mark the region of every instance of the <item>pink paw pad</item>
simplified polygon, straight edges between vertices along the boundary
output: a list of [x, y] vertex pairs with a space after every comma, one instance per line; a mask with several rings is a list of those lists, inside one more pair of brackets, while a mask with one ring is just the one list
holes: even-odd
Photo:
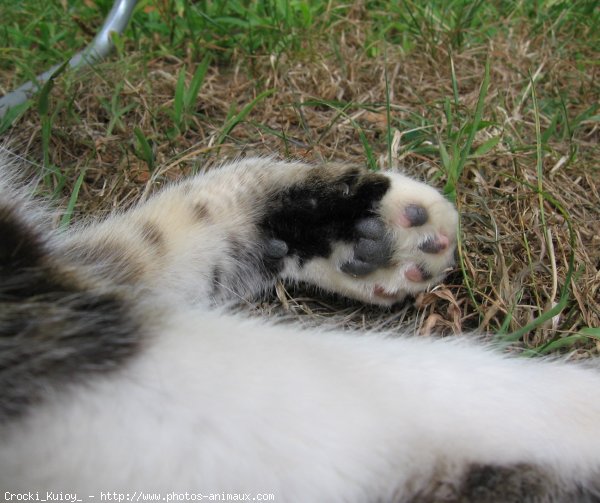
[[383, 287], [379, 285], [375, 285], [373, 292], [374, 296], [385, 299], [394, 300], [398, 299], [398, 294], [397, 292], [391, 293], [387, 291]]
[[410, 281], [415, 282], [422, 282], [426, 281], [431, 278], [431, 275], [424, 271], [423, 268], [417, 265], [412, 265], [407, 268], [404, 274], [406, 278]]

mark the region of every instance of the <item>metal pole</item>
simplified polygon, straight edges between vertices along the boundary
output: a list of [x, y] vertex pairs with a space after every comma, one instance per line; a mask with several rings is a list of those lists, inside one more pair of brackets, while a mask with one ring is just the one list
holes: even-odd
[[[120, 34], [124, 31], [130, 19], [137, 0], [116, 0], [100, 30], [90, 44], [84, 49], [71, 58], [69, 65], [74, 68], [93, 64], [110, 53], [113, 47], [111, 36], [112, 31]], [[4, 116], [9, 109], [24, 102], [37, 92], [43, 83], [48, 80], [60, 65], [54, 66], [45, 72], [37, 76], [35, 80], [28, 82], [11, 92], [0, 98], [0, 118]]]

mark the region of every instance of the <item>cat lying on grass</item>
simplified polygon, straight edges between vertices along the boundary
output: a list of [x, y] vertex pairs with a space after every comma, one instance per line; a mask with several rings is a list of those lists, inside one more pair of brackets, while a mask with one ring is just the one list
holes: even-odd
[[303, 282], [364, 302], [388, 306], [439, 281], [453, 264], [457, 218], [455, 208], [431, 187], [394, 173], [372, 173], [341, 165], [310, 166], [264, 159], [247, 159], [171, 186], [130, 210], [66, 232], [50, 231], [47, 217], [4, 175], [0, 188], [0, 487], [5, 496], [28, 491], [61, 491], [98, 499], [100, 492], [158, 491], [184, 493], [272, 494], [278, 502], [548, 502], [600, 501], [600, 371], [580, 365], [536, 359], [510, 358], [465, 338], [438, 339], [311, 330], [245, 318], [218, 307], [233, 298], [251, 299], [272, 288], [276, 281]]

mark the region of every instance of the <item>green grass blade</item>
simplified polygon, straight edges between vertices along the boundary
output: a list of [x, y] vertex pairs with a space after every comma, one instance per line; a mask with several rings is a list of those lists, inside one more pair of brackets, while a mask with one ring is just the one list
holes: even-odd
[[185, 96], [185, 84], [186, 68], [187, 67], [183, 66], [180, 71], [176, 85], [174, 97], [173, 110], [173, 120], [177, 129], [181, 130], [183, 126], [183, 119]]
[[232, 115], [232, 116], [226, 123], [222, 131], [217, 140], [216, 144], [218, 145], [222, 144], [225, 139], [235, 127], [238, 124], [244, 120], [245, 118], [259, 102], [276, 92], [276, 89], [269, 89], [264, 91], [254, 98], [251, 102], [244, 106], [240, 112]]
[[391, 115], [390, 94], [389, 81], [387, 69], [387, 45], [385, 45], [384, 58], [384, 67], [385, 89], [385, 96], [386, 118], [386, 138], [387, 142], [388, 164], [388, 168], [392, 168], [392, 163], [393, 159], [392, 152], [392, 136]]
[[137, 140], [138, 146], [137, 153], [140, 158], [145, 161], [148, 167], [149, 171], [153, 171], [154, 167], [154, 155], [153, 150], [149, 142], [142, 131], [139, 127], [134, 127], [134, 134]]
[[[542, 325], [561, 313], [567, 306], [570, 296], [570, 285], [572, 280], [578, 276], [579, 272], [575, 268], [575, 261], [576, 239], [575, 233], [567, 211], [562, 206], [558, 201], [549, 194], [544, 192], [543, 195], [544, 200], [550, 204], [561, 213], [567, 225], [569, 236], [569, 243], [571, 250], [569, 257], [567, 271], [563, 285], [561, 289], [559, 299], [554, 307], [538, 316], [536, 319], [523, 327], [509, 334], [500, 336], [499, 339], [511, 342], [519, 340], [524, 335]], [[536, 188], [529, 184], [525, 184], [533, 190]]]
[[65, 228], [69, 226], [72, 216], [75, 205], [78, 199], [81, 186], [86, 172], [85, 166], [81, 171], [74, 185], [66, 210], [61, 219], [60, 223], [60, 227]]
[[459, 98], [458, 83], [456, 75], [454, 61], [452, 53], [450, 53], [451, 80], [453, 93], [454, 105], [457, 109], [460, 103]]
[[53, 72], [48, 80], [41, 86], [38, 97], [38, 113], [41, 115], [48, 115], [49, 111], [49, 97], [52, 90], [54, 86], [54, 82], [57, 77], [63, 73], [68, 66], [70, 60], [66, 60]]
[[68, 66], [69, 62], [68, 60], [62, 63], [51, 75], [49, 79], [42, 85], [38, 95], [38, 112], [40, 116], [41, 126], [42, 146], [43, 164], [45, 169], [48, 170], [44, 175], [44, 182], [47, 186], [51, 186], [51, 175], [53, 174], [58, 178], [60, 183], [61, 174], [59, 170], [50, 163], [50, 142], [52, 134], [52, 117], [50, 113], [50, 96], [56, 78], [65, 71]]
[[184, 105], [186, 113], [189, 113], [196, 102], [201, 87], [204, 81], [211, 59], [210, 55], [206, 55], [196, 70], [193, 77], [188, 90], [185, 94], [185, 101]]
[[500, 136], [496, 136], [489, 139], [484, 142], [473, 152], [472, 156], [474, 157], [483, 156], [494, 148], [499, 142], [501, 138]]
[[449, 173], [451, 166], [451, 160], [443, 141], [439, 140], [439, 151], [441, 160], [445, 171]]
[[479, 95], [473, 120], [469, 132], [467, 140], [461, 151], [460, 159], [458, 168], [459, 172], [455, 173], [457, 181], [461, 173], [468, 157], [471, 152], [471, 147], [482, 120], [483, 110], [490, 80], [490, 62], [488, 58], [485, 65], [485, 69], [484, 78], [480, 87]]
[[10, 129], [15, 122], [31, 107], [34, 102], [33, 100], [28, 100], [23, 103], [14, 106], [7, 111], [4, 116], [0, 118], [0, 135], [1, 135]]
[[458, 134], [453, 143], [453, 153], [451, 167], [447, 173], [447, 182], [443, 190], [444, 194], [452, 200], [455, 200], [456, 194], [456, 187], [471, 152], [472, 145], [477, 131], [489, 124], [486, 122], [482, 121], [483, 111], [484, 107], [490, 80], [490, 62], [488, 58], [485, 65], [484, 76], [481, 84], [473, 120], [468, 124], [463, 125], [462, 130], [468, 130], [468, 136], [463, 146], [459, 150], [458, 143], [463, 134]]
[[580, 335], [585, 337], [592, 338], [596, 339], [600, 341], [600, 327], [586, 327], [581, 329], [578, 333]]

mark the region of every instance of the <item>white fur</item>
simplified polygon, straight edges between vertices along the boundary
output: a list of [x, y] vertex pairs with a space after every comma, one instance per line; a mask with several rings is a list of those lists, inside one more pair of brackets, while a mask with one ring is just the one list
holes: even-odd
[[541, 464], [568, 484], [570, 480], [592, 478], [600, 467], [600, 376], [581, 368], [555, 363], [505, 358], [465, 342], [413, 338], [399, 339], [377, 335], [304, 332], [281, 326], [276, 327], [207, 311], [169, 308], [152, 320], [154, 339], [144, 354], [124, 370], [49, 401], [28, 420], [3, 432], [0, 448], [0, 487], [18, 490], [68, 490], [85, 494], [108, 490], [123, 491], [263, 492], [276, 494], [276, 501], [371, 501], [377, 496], [389, 502], [394, 494], [408, 494], [435, 474], [453, 480], [468, 463], [512, 464], [523, 463]]

